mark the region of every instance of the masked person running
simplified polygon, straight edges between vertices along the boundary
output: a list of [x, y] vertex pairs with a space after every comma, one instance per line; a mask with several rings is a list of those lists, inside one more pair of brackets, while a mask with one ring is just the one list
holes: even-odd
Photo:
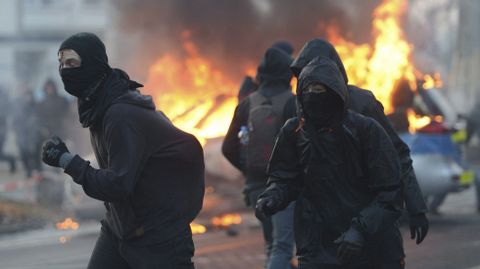
[[[350, 109], [365, 116], [373, 118], [383, 127], [393, 144], [399, 157], [401, 166], [401, 174], [402, 192], [405, 205], [409, 215], [409, 221], [411, 234], [411, 238], [416, 240], [418, 245], [424, 240], [428, 232], [429, 226], [428, 220], [426, 216], [428, 209], [425, 202], [423, 194], [420, 188], [412, 165], [412, 161], [409, 148], [400, 138], [391, 125], [384, 113], [383, 106], [375, 97], [371, 91], [359, 88], [353, 85], [348, 85], [347, 89], [350, 97], [347, 104], [348, 109]], [[322, 39], [313, 39], [305, 44], [299, 53], [298, 57], [294, 60], [291, 66], [293, 74], [297, 77], [305, 66], [316, 57], [325, 57], [335, 62], [339, 68], [343, 79], [346, 84], [349, 82], [346, 70], [334, 46], [327, 41]]]
[[[392, 269], [403, 268], [403, 259], [404, 255], [401, 236], [396, 222], [401, 213], [401, 195], [398, 158], [395, 149], [384, 130], [375, 120], [347, 110], [349, 98], [346, 85], [336, 64], [327, 58], [317, 58], [308, 64], [302, 71], [299, 77], [297, 95], [298, 103], [302, 112], [301, 117], [290, 119], [280, 131], [269, 165], [268, 174], [268, 188], [258, 197], [256, 214], [260, 218], [274, 214], [296, 200], [294, 222], [295, 238], [299, 263], [299, 268]], [[387, 249], [382, 247], [383, 240], [392, 246]]]
[[157, 112], [151, 98], [140, 94], [136, 88], [142, 85], [129, 79], [126, 73], [118, 69], [110, 68], [104, 44], [98, 37], [90, 33], [79, 33], [68, 38], [61, 45], [59, 50], [60, 72], [66, 91], [77, 98], [80, 121], [83, 127], [90, 130], [92, 146], [100, 169], [92, 168], [88, 162], [77, 155], [71, 154], [60, 138], [55, 137], [45, 143], [43, 150], [43, 161], [48, 165], [62, 168], [72, 177], [74, 182], [81, 185], [88, 196], [105, 202], [107, 212], [102, 224], [101, 232], [87, 267], [92, 269], [101, 268], [195, 268], [191, 260], [194, 252], [191, 230], [189, 225], [201, 209], [204, 192], [204, 171], [203, 152], [200, 144], [193, 136], [177, 129], [161, 112]]

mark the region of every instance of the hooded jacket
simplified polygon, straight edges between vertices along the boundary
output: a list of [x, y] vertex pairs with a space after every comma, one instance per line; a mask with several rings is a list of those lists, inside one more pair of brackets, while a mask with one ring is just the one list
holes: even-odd
[[[290, 82], [292, 75], [289, 67], [292, 61], [291, 57], [280, 50], [275, 48], [270, 48], [267, 51], [261, 63], [258, 68], [257, 77], [260, 79], [261, 83], [258, 89], [258, 93], [268, 98], [284, 93], [286, 91], [291, 91]], [[228, 131], [222, 145], [222, 152], [229, 162], [242, 172], [247, 175], [247, 188], [249, 185], [254, 188], [259, 187], [264, 188], [266, 183], [266, 173], [252, 175], [246, 171], [245, 160], [242, 156], [242, 146], [238, 137], [238, 133], [242, 126], [247, 126], [250, 107], [250, 98], [245, 98], [235, 109], [234, 115]], [[284, 121], [296, 115], [296, 106], [293, 94], [286, 104], [283, 113], [283, 117]]]
[[196, 217], [202, 206], [204, 191], [204, 169], [203, 152], [201, 146], [195, 137], [176, 128], [163, 113], [156, 111], [151, 97], [140, 94], [133, 86], [137, 84], [131, 82], [126, 74], [118, 70], [113, 70], [96, 97], [102, 100], [91, 107], [94, 111], [89, 112], [91, 141], [100, 169], [93, 168], [88, 162], [76, 155], [66, 167], [65, 172], [73, 177], [75, 182], [82, 186], [86, 194], [93, 198], [104, 201], [107, 209], [105, 220], [107, 226], [119, 239], [140, 245], [146, 245], [164, 242], [179, 235], [187, 230], [191, 221]]
[[298, 57], [292, 63], [291, 68], [294, 75], [298, 76], [304, 67], [311, 61], [317, 57], [326, 57], [336, 63], [342, 76], [342, 80], [347, 84], [348, 93], [350, 97], [347, 103], [347, 108], [363, 115], [374, 119], [381, 125], [386, 132], [395, 147], [400, 160], [401, 166], [402, 191], [406, 207], [408, 212], [413, 215], [421, 213], [425, 213], [428, 211], [414, 171], [412, 165], [409, 148], [400, 138], [391, 125], [384, 113], [383, 106], [375, 97], [371, 91], [359, 88], [353, 85], [348, 85], [348, 77], [344, 66], [334, 46], [327, 41], [322, 39], [313, 39], [305, 44], [299, 53]]
[[[295, 220], [295, 237], [300, 260], [304, 261], [313, 258], [320, 264], [339, 264], [336, 254], [338, 248], [333, 242], [353, 224], [363, 234], [367, 241], [358, 264], [379, 262], [379, 258], [391, 261], [400, 259], [404, 256], [401, 237], [396, 223], [401, 211], [400, 169], [396, 151], [382, 127], [374, 120], [348, 110], [348, 91], [337, 65], [327, 58], [316, 58], [301, 71], [298, 84], [298, 97], [306, 84], [313, 82], [321, 83], [340, 96], [343, 102], [344, 114], [332, 128], [317, 130], [307, 120], [303, 125], [298, 118], [289, 119], [281, 130], [271, 158], [268, 170], [269, 181], [267, 190], [259, 196], [273, 195], [279, 198], [282, 209], [296, 199]], [[389, 240], [390, 248], [386, 249], [381, 244], [382, 240]]]

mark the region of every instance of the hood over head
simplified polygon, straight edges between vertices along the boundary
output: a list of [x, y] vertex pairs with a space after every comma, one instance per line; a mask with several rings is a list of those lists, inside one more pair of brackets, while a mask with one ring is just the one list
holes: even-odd
[[[327, 58], [323, 57], [317, 57], [310, 62], [307, 66], [305, 66], [300, 74], [297, 86], [297, 95], [300, 113], [302, 117], [308, 118], [305, 111], [303, 96], [303, 92], [306, 88], [308, 86], [313, 83], [318, 83], [322, 85], [330, 91], [337, 95], [341, 100], [341, 105], [334, 110], [336, 110], [345, 112], [347, 110], [348, 96], [348, 90], [338, 66], [334, 62]], [[316, 108], [321, 111], [323, 108]]]
[[277, 81], [286, 83], [290, 83], [292, 77], [292, 73], [290, 69], [290, 65], [292, 61], [292, 58], [281, 50], [276, 48], [268, 48], [260, 64], [257, 69], [257, 80], [261, 83], [268, 81]]
[[292, 63], [290, 67], [294, 75], [298, 77], [303, 68], [307, 66], [311, 61], [317, 57], [324, 57], [329, 59], [333, 61], [337, 65], [340, 72], [345, 83], [348, 84], [348, 79], [346, 71], [344, 66], [335, 48], [331, 43], [326, 40], [322, 39], [315, 39], [308, 41], [300, 51], [298, 56]]
[[293, 54], [294, 50], [293, 46], [288, 42], [286, 41], [277, 41], [270, 47], [276, 48], [281, 50], [287, 54], [291, 56]]

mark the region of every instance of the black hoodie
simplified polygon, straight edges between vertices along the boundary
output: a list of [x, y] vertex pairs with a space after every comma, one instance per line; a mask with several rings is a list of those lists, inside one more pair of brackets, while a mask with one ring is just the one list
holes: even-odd
[[[292, 74], [289, 68], [292, 61], [291, 57], [280, 50], [275, 48], [269, 48], [265, 54], [260, 65], [259, 64], [257, 75], [261, 83], [258, 89], [258, 93], [268, 98], [274, 96], [284, 93], [287, 91], [291, 91], [290, 82]], [[227, 159], [238, 169], [247, 174], [247, 187], [264, 187], [266, 182], [266, 177], [265, 172], [253, 175], [248, 173], [245, 166], [245, 159], [242, 159], [242, 146], [238, 137], [238, 133], [241, 127], [248, 125], [248, 119], [250, 108], [250, 98], [246, 98], [236, 107], [232, 121], [223, 143], [222, 148], [222, 152]], [[284, 121], [296, 115], [296, 106], [293, 94], [286, 104], [283, 111], [283, 119]]]
[[[385, 130], [394, 145], [400, 160], [402, 172], [403, 195], [408, 212], [413, 215], [421, 213], [425, 213], [428, 211], [421, 191], [412, 166], [412, 162], [409, 148], [400, 138], [391, 125], [387, 117], [385, 116], [383, 106], [375, 97], [371, 91], [359, 88], [353, 85], [347, 85], [349, 95], [348, 108], [365, 116], [375, 119]], [[297, 76], [308, 63], [317, 57], [325, 57], [335, 62], [339, 69], [344, 81], [348, 84], [348, 79], [346, 71], [342, 62], [337, 52], [332, 44], [325, 40], [321, 39], [313, 39], [305, 44], [298, 56], [291, 65], [292, 72]]]
[[65, 172], [73, 177], [75, 182], [82, 186], [86, 194], [93, 198], [104, 201], [107, 209], [106, 224], [119, 239], [129, 241], [133, 244], [145, 245], [163, 242], [175, 237], [189, 229], [190, 222], [196, 217], [202, 206], [204, 190], [204, 169], [203, 152], [200, 144], [193, 136], [178, 129], [160, 112], [155, 110], [151, 97], [140, 94], [124, 73], [113, 70], [102, 89], [97, 89], [103, 98], [96, 100], [89, 118], [92, 124], [90, 126], [91, 141], [100, 169], [91, 167], [88, 162], [76, 155], [66, 167]]
[[[401, 237], [396, 221], [401, 211], [400, 178], [398, 158], [392, 143], [383, 129], [375, 120], [345, 109], [339, 123], [332, 129], [317, 130], [309, 127], [308, 119], [304, 126], [298, 118], [290, 119], [281, 130], [271, 158], [268, 171], [269, 187], [260, 197], [272, 195], [280, 199], [281, 207], [285, 207], [292, 201], [296, 200], [295, 223], [295, 236], [299, 257], [301, 264], [311, 258], [322, 264], [338, 264], [337, 255], [337, 247], [333, 242], [352, 225], [362, 232], [367, 241], [361, 257], [355, 264], [383, 263], [381, 261], [398, 261], [404, 256]], [[319, 82], [335, 92], [342, 98], [344, 109], [348, 101], [348, 91], [340, 72], [335, 63], [326, 58], [317, 58], [304, 68], [299, 77], [299, 95], [304, 85], [310, 82]], [[389, 248], [383, 248], [382, 240], [388, 240]]]

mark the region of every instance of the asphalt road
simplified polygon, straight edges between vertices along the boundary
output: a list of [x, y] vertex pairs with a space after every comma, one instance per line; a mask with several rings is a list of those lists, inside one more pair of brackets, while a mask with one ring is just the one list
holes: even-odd
[[[480, 269], [480, 216], [474, 210], [474, 193], [472, 189], [461, 194], [451, 195], [441, 209], [443, 216], [430, 216], [431, 224], [430, 232], [425, 242], [418, 246], [408, 239], [408, 231], [404, 228], [407, 268], [416, 269]], [[70, 232], [57, 231], [53, 228], [40, 231], [34, 231], [21, 234], [0, 237], [0, 268], [5, 269], [59, 269], [85, 268], [94, 245], [99, 227], [97, 223], [83, 223], [78, 231]], [[242, 268], [258, 269], [262, 268], [263, 259], [262, 250], [262, 239], [260, 230], [244, 227], [237, 237], [229, 237], [223, 232], [213, 232], [194, 237], [197, 248], [195, 261], [198, 269], [206, 269], [227, 268], [231, 269]], [[62, 235], [65, 242], [60, 242]]]

